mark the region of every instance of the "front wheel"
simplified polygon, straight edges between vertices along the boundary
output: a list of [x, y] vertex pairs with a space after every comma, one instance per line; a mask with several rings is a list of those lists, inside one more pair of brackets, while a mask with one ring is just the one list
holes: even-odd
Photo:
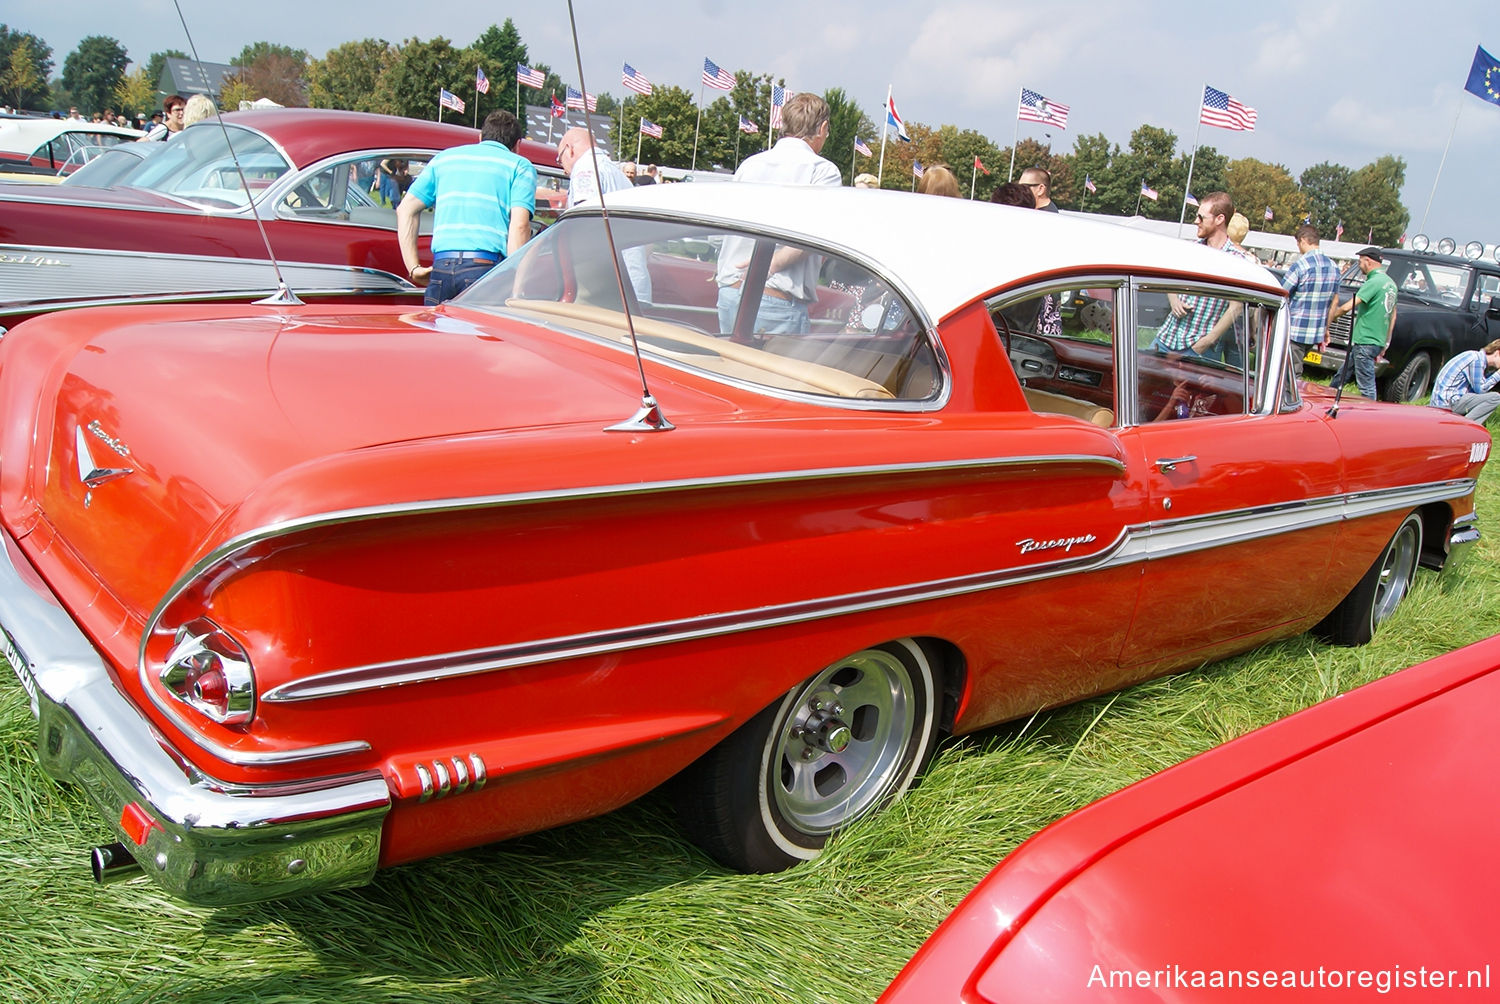
[[1387, 400], [1400, 403], [1410, 403], [1428, 394], [1431, 389], [1434, 369], [1432, 357], [1425, 352], [1417, 352], [1411, 357], [1398, 375], [1387, 384]]
[[1318, 635], [1335, 644], [1349, 646], [1363, 645], [1371, 639], [1376, 628], [1392, 614], [1406, 596], [1414, 580], [1423, 538], [1421, 515], [1413, 511], [1407, 515], [1379, 557], [1355, 587], [1314, 630]]
[[939, 680], [930, 655], [914, 640], [906, 639], [860, 651], [825, 668], [755, 716], [689, 769], [678, 790], [678, 809], [684, 830], [707, 852], [726, 866], [748, 872], [773, 872], [817, 856], [832, 833], [873, 812], [911, 787], [933, 752], [937, 737]]

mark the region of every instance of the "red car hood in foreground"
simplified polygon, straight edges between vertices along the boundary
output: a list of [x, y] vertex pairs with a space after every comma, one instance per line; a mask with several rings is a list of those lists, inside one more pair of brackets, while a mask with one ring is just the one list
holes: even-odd
[[[2, 431], [0, 502], [6, 522], [20, 538], [45, 521], [133, 608], [148, 611], [205, 545], [246, 530], [315, 512], [442, 495], [467, 475], [479, 481], [464, 489], [473, 495], [524, 489], [534, 465], [515, 460], [514, 445], [547, 428], [552, 450], [571, 439], [558, 426], [577, 426], [578, 435], [600, 441], [604, 427], [627, 419], [641, 402], [634, 366], [620, 366], [619, 353], [522, 325], [510, 325], [504, 337], [479, 331], [459, 314], [370, 310], [354, 318], [326, 308], [269, 309], [241, 306], [60, 312], [26, 323], [9, 334], [0, 397], [33, 402], [10, 413], [37, 415], [35, 430], [18, 421]], [[445, 463], [442, 445], [476, 437], [494, 441], [493, 463], [480, 464], [489, 453], [470, 444], [460, 463]], [[677, 406], [688, 413], [724, 410], [723, 401], [691, 394]], [[151, 526], [160, 530], [136, 550], [118, 546]], [[195, 340], [193, 323], [213, 322], [216, 338]], [[404, 469], [391, 458], [402, 453], [421, 455]], [[360, 472], [379, 457], [382, 477]]]
[[1403, 999], [1454, 988], [1460, 999], [1493, 999], [1500, 986], [1500, 870], [1493, 859], [1500, 840], [1500, 742], [1493, 709], [1500, 706], [1500, 635], [1345, 694], [1202, 755], [1070, 815], [1027, 841], [981, 882], [915, 956], [880, 1000], [886, 1004], [943, 1002], [1341, 999]]

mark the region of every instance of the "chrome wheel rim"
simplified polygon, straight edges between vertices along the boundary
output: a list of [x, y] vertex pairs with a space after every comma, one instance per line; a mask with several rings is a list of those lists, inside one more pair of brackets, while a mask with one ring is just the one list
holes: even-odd
[[919, 714], [913, 704], [912, 674], [902, 660], [888, 652], [870, 649], [844, 659], [818, 674], [796, 694], [780, 718], [765, 776], [770, 800], [787, 824], [808, 835], [824, 835], [879, 805], [899, 781]]
[[1409, 521], [1402, 526], [1386, 551], [1379, 574], [1372, 611], [1372, 626], [1377, 626], [1389, 617], [1401, 603], [1412, 584], [1420, 539], [1417, 523]]

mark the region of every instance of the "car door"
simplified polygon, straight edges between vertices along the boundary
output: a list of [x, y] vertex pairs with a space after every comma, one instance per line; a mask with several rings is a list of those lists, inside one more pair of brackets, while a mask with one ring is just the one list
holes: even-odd
[[[1322, 588], [1338, 529], [1339, 449], [1322, 409], [1300, 403], [1266, 350], [1281, 325], [1277, 300], [1244, 292], [1181, 283], [1135, 282], [1131, 288], [1133, 316], [1161, 322], [1136, 326], [1137, 339], [1129, 359], [1122, 359], [1131, 398], [1121, 435], [1131, 466], [1147, 488], [1147, 514], [1136, 530], [1144, 557], [1142, 591], [1121, 664], [1147, 676], [1154, 667], [1243, 648], [1245, 639], [1322, 613]], [[1214, 316], [1202, 320], [1194, 348], [1173, 349], [1182, 343], [1168, 294]]]

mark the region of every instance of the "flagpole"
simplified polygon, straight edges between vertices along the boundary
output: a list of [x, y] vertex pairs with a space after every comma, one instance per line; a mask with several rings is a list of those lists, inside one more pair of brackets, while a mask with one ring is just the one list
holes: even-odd
[[971, 188], [971, 192], [970, 196], [971, 202], [974, 198], [977, 184], [977, 177], [978, 169], [977, 164], [972, 167]]
[[625, 100], [623, 97], [619, 106], [620, 118], [617, 134], [616, 157], [617, 162], [622, 157], [623, 151], [623, 127], [625, 104]]
[[519, 113], [520, 101], [520, 91], [521, 85], [519, 75], [516, 76], [516, 98], [515, 115], [519, 121], [521, 118]]
[[645, 120], [642, 116], [638, 125], [638, 143], [636, 159], [637, 169], [638, 175], [640, 170], [640, 165], [643, 136], [643, 125]]
[[1007, 178], [1007, 183], [1013, 181], [1015, 159], [1016, 157], [1016, 148], [1018, 144], [1018, 134], [1020, 117], [1019, 114], [1019, 109], [1021, 97], [1021, 92], [1018, 92], [1018, 107], [1015, 124], [1013, 131], [1013, 136], [1012, 153]]
[[479, 69], [476, 65], [476, 75], [474, 101], [475, 109], [474, 127], [478, 129], [478, 113], [479, 109], [478, 104], [479, 99], [478, 76]]
[[701, 121], [702, 107], [704, 92], [704, 83], [700, 82], [700, 98], [698, 103], [697, 118], [697, 123], [695, 126], [695, 135], [692, 159], [692, 170], [696, 171], [696, 157], [701, 126]]
[[1437, 173], [1422, 219], [1421, 225], [1418, 229], [1418, 233], [1424, 233], [1426, 229], [1426, 224], [1432, 203], [1451, 144], [1457, 128], [1464, 101], [1460, 100], [1459, 109], [1455, 116], [1453, 127], [1443, 153]]
[[890, 109], [893, 91], [893, 85], [888, 85], [888, 96], [886, 109], [887, 115], [883, 117], [883, 122], [881, 144], [881, 150], [879, 162], [877, 187], [883, 187], [883, 168], [886, 146], [887, 133], [890, 117]]
[[1182, 231], [1185, 221], [1185, 215], [1187, 204], [1187, 197], [1191, 191], [1191, 182], [1195, 167], [1196, 152], [1201, 136], [1203, 100], [1207, 87], [1205, 82], [1204, 89], [1199, 93], [1198, 114], [1198, 121], [1196, 129], [1193, 150], [1190, 159], [1190, 169], [1185, 187], [1177, 234], [1178, 239], [1182, 239]]

